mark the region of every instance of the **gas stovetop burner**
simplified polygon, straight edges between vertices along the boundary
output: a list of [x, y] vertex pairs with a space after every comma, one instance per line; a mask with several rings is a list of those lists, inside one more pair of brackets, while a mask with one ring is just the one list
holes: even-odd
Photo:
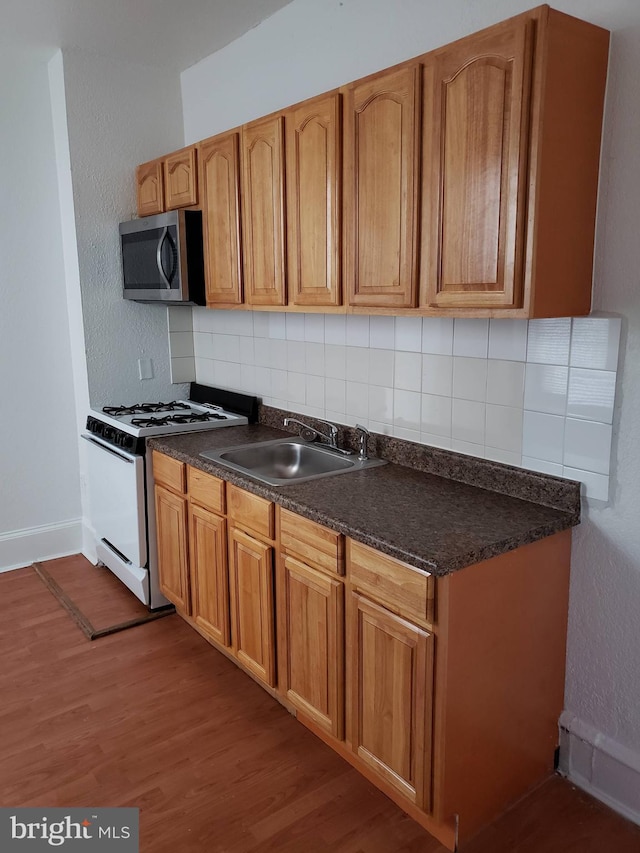
[[135, 418], [131, 419], [131, 425], [138, 427], [151, 427], [166, 426], [173, 423], [178, 424], [205, 422], [213, 420], [223, 420], [227, 419], [225, 416], [216, 412], [206, 413], [198, 413], [190, 412], [187, 414], [181, 414], [167, 415], [163, 417]]
[[[188, 404], [175, 401], [167, 403], [160, 402], [156, 403], [148, 403], [136, 404], [129, 406], [105, 406], [102, 410], [105, 414], [117, 417], [121, 416], [139, 414], [150, 414], [158, 412], [167, 412], [183, 410], [188, 410], [191, 408]], [[181, 423], [186, 421], [177, 421]]]

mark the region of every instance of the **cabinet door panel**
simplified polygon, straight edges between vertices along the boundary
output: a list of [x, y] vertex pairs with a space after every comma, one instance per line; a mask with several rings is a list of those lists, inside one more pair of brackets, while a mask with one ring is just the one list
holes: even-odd
[[207, 306], [242, 304], [242, 282], [239, 191], [239, 133], [231, 132], [207, 140], [198, 146], [203, 217]]
[[159, 580], [162, 593], [187, 615], [191, 614], [188, 563], [187, 516], [187, 503], [186, 499], [173, 494], [162, 487], [155, 485], [155, 499], [157, 534]]
[[282, 116], [258, 121], [245, 126], [242, 132], [242, 190], [245, 286], [246, 303], [254, 305], [285, 305], [284, 150], [283, 135], [284, 121]]
[[275, 686], [275, 625], [273, 586], [273, 548], [236, 529], [231, 527], [229, 544], [232, 615], [232, 643], [237, 658], [256, 676], [270, 686]]
[[424, 68], [424, 103], [423, 270], [430, 307], [516, 307], [522, 304], [522, 292], [527, 151], [533, 23], [521, 20], [500, 25], [435, 53]]
[[224, 519], [201, 507], [191, 504], [189, 510], [190, 559], [191, 578], [192, 618], [212, 639], [228, 647], [230, 639], [226, 523]]
[[351, 734], [353, 748], [361, 759], [410, 800], [421, 808], [428, 809], [430, 805], [433, 638], [427, 632], [354, 593], [352, 599], [351, 678], [353, 682]]
[[189, 206], [197, 204], [197, 176], [196, 153], [195, 148], [191, 147], [169, 155], [165, 159], [164, 169], [166, 202], [167, 210]]
[[335, 94], [314, 99], [289, 110], [285, 116], [286, 134], [288, 257], [289, 304], [297, 305], [331, 306], [340, 304], [340, 269], [341, 151], [340, 95]]
[[137, 166], [136, 174], [137, 196], [137, 211], [139, 216], [155, 215], [164, 212], [164, 188], [163, 163], [160, 159]]
[[417, 220], [416, 216], [419, 142], [420, 78], [418, 66], [412, 65], [354, 85], [347, 90], [345, 113], [345, 276], [348, 283], [351, 305], [379, 307], [413, 307], [416, 303], [417, 273]]
[[337, 738], [343, 738], [344, 700], [343, 684], [344, 672], [343, 612], [344, 588], [342, 583], [319, 572], [290, 557], [283, 559], [282, 612], [285, 622], [286, 671], [283, 675], [287, 698], [292, 704]]

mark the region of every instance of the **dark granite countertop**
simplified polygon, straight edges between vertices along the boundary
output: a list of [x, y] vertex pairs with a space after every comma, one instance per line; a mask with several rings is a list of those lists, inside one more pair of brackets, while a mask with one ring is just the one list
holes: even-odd
[[284, 437], [289, 434], [269, 426], [253, 425], [154, 438], [148, 442], [151, 447], [279, 504], [288, 509], [439, 577], [566, 529], [579, 523], [579, 502], [574, 510], [559, 509], [393, 463], [357, 472], [284, 486], [270, 486], [200, 457], [202, 451]]

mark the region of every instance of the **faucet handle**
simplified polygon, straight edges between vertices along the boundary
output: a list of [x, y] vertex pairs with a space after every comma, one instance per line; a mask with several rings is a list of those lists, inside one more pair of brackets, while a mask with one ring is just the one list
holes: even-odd
[[359, 433], [358, 440], [359, 438], [359, 451], [358, 458], [362, 461], [368, 460], [367, 451], [367, 440], [370, 435], [369, 429], [357, 423], [355, 428]]

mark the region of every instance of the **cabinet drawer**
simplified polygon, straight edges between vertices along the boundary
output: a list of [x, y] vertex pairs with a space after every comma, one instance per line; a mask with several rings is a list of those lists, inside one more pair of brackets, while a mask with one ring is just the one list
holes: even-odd
[[344, 575], [344, 537], [340, 534], [282, 508], [280, 514], [280, 539], [281, 547], [288, 553], [298, 556], [307, 564], [320, 570], [340, 575]]
[[176, 492], [183, 494], [186, 492], [185, 464], [179, 461], [157, 451], [153, 451], [153, 471], [155, 483], [159, 483]]
[[359, 543], [347, 539], [347, 561], [348, 575], [352, 586], [389, 609], [408, 618], [430, 623], [433, 619], [433, 613], [435, 582], [432, 576]]
[[228, 516], [238, 525], [253, 531], [258, 534], [269, 539], [274, 539], [274, 503], [252, 494], [240, 488], [230, 484], [227, 490]]
[[188, 491], [190, 499], [205, 508], [220, 514], [225, 514], [225, 482], [214, 476], [201, 471], [188, 465], [187, 472]]

